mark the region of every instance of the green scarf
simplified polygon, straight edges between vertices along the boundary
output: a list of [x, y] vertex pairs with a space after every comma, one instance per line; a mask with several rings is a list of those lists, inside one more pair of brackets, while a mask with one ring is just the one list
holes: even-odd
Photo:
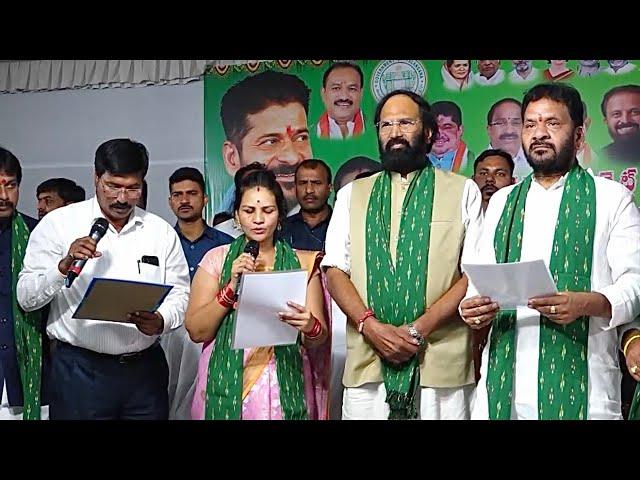
[[[431, 219], [434, 190], [434, 169], [430, 165], [416, 174], [409, 186], [403, 203], [399, 229], [395, 267], [390, 253], [391, 187], [391, 176], [389, 172], [382, 173], [375, 181], [369, 201], [366, 220], [367, 297], [369, 305], [381, 322], [398, 326], [410, 323], [425, 312], [427, 272]], [[386, 400], [390, 408], [389, 419], [417, 419], [416, 395], [419, 384], [419, 368], [417, 356], [400, 365], [394, 365], [383, 360], [382, 365], [383, 378], [387, 394]]]
[[[241, 419], [243, 372], [243, 363], [244, 353], [242, 349], [236, 350], [232, 349], [232, 338], [235, 327], [236, 311], [231, 309], [220, 325], [209, 364], [206, 394], [205, 419], [214, 419], [237, 420]], [[296, 345], [274, 346], [277, 375], [280, 391], [281, 408], [284, 420], [305, 420], [308, 416], [304, 392], [304, 384], [300, 346], [300, 336]], [[275, 257], [274, 270], [300, 269], [300, 264], [296, 254], [284, 241], [280, 240], [275, 243]], [[232, 263], [243, 251], [246, 241], [246, 236], [242, 235], [231, 244], [225, 260], [220, 281], [221, 289], [230, 280]]]
[[19, 365], [21, 381], [23, 390], [23, 420], [40, 420], [40, 396], [42, 357], [41, 312], [25, 312], [19, 305], [17, 299], [17, 285], [18, 275], [23, 265], [24, 256], [30, 232], [20, 213], [16, 212], [12, 220], [11, 259], [12, 283], [12, 299], [15, 343], [17, 360]]
[[640, 420], [640, 383], [637, 383], [634, 395], [628, 416], [628, 420]]
[[[589, 318], [584, 316], [567, 325], [559, 325], [541, 315], [540, 330], [540, 350], [538, 370], [538, 409], [539, 419], [586, 419], [588, 407], [588, 376], [587, 349], [589, 325]], [[591, 273], [596, 214], [596, 196], [594, 179], [583, 169], [576, 164], [567, 175], [557, 220], [549, 268], [559, 291], [587, 292], [591, 290]], [[498, 312], [492, 326], [487, 379], [489, 406], [490, 419], [510, 419], [515, 365], [515, 332], [516, 310]], [[526, 199], [533, 178], [531, 173], [510, 192], [500, 220], [496, 229], [494, 243], [497, 263], [515, 262], [520, 260]]]

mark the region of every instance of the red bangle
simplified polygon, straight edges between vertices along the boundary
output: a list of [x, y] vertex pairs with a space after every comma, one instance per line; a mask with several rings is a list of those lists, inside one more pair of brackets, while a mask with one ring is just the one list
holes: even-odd
[[217, 300], [219, 304], [225, 308], [234, 308], [235, 301], [233, 289], [227, 284], [225, 287], [220, 290], [216, 296], [216, 300]]
[[312, 316], [314, 320], [314, 324], [310, 332], [306, 333], [305, 332], [305, 337], [309, 339], [313, 339], [318, 337], [321, 335], [322, 331], [322, 325], [318, 319], [312, 315]]
[[364, 323], [367, 318], [371, 317], [375, 317], [375, 314], [372, 309], [368, 308], [367, 308], [361, 316], [357, 323], [357, 329], [358, 333], [362, 334], [363, 333]]

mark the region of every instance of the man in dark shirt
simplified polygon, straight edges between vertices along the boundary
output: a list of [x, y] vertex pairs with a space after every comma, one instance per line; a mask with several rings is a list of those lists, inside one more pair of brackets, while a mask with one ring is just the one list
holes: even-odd
[[[169, 201], [170, 207], [178, 219], [175, 228], [181, 243], [189, 268], [189, 273], [192, 281], [202, 257], [211, 249], [233, 241], [232, 237], [207, 225], [202, 216], [203, 210], [208, 201], [205, 191], [204, 178], [199, 170], [189, 167], [184, 167], [174, 171], [169, 180]], [[169, 400], [169, 419], [190, 420], [190, 411], [196, 379], [198, 362], [202, 346], [191, 341], [183, 325], [161, 339], [161, 344], [164, 350], [169, 368], [168, 394]]]
[[[15, 337], [16, 321], [26, 322], [36, 319], [37, 336], [41, 337], [40, 391], [32, 390], [29, 395], [38, 394], [41, 405], [48, 405], [48, 395], [44, 388], [47, 383], [49, 360], [49, 343], [44, 330], [45, 326], [40, 311], [27, 315], [23, 312], [14, 300], [16, 286], [12, 268], [12, 257], [17, 264], [16, 270], [20, 270], [28, 236], [18, 239], [14, 238], [14, 232], [21, 231], [16, 222], [24, 223], [26, 227], [24, 233], [31, 232], [38, 221], [17, 211], [19, 196], [19, 187], [22, 176], [21, 166], [17, 158], [9, 151], [0, 146], [0, 395], [0, 419], [22, 419], [24, 402], [23, 384], [20, 372], [21, 368], [17, 356], [17, 347]], [[36, 407], [26, 418], [48, 418], [48, 406], [44, 406], [39, 414]]]
[[281, 237], [294, 248], [304, 250], [324, 251], [325, 238], [332, 212], [331, 208], [327, 203], [332, 189], [331, 178], [331, 171], [328, 165], [321, 160], [313, 159], [307, 159], [299, 164], [295, 173], [296, 196], [300, 206], [300, 213], [287, 217], [282, 227]]
[[199, 170], [189, 167], [178, 168], [171, 176], [169, 182], [170, 195], [169, 200], [170, 207], [178, 220], [175, 228], [181, 242], [189, 268], [189, 273], [192, 281], [199, 263], [207, 251], [220, 245], [231, 243], [234, 238], [207, 225], [202, 216], [203, 209], [209, 200], [205, 193], [204, 178]]

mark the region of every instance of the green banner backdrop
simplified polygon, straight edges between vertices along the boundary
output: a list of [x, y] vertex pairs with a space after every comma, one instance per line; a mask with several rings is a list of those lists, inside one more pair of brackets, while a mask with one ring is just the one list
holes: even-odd
[[[334, 174], [351, 157], [365, 156], [378, 160], [378, 144], [373, 118], [376, 104], [383, 95], [395, 89], [409, 89], [425, 97], [437, 112], [442, 135], [431, 156], [435, 165], [469, 176], [473, 173], [473, 159], [490, 145], [508, 150], [516, 158], [516, 176], [521, 179], [529, 170], [520, 148], [520, 108], [511, 98], [520, 102], [528, 88], [543, 81], [564, 81], [579, 89], [586, 107], [587, 146], [579, 156], [581, 163], [599, 175], [618, 181], [635, 193], [640, 143], [640, 74], [634, 61], [598, 60], [480, 60], [361, 60], [349, 61], [362, 69], [363, 83], [361, 90], [357, 70], [349, 67], [334, 68], [323, 90], [323, 76], [335, 61], [321, 60], [280, 60], [212, 68], [204, 77], [205, 144], [205, 173], [210, 200], [207, 210], [208, 221], [217, 212], [229, 208], [233, 197], [233, 175], [238, 168], [254, 161], [266, 163], [277, 173], [286, 193], [292, 196], [291, 171], [303, 158], [318, 158], [328, 162]], [[292, 113], [283, 107], [297, 86], [274, 76], [277, 86], [257, 84], [241, 89], [244, 79], [267, 71], [280, 72], [295, 76], [310, 89], [308, 116], [299, 110]], [[268, 97], [274, 91], [284, 98], [277, 109], [265, 110], [268, 100], [258, 107], [260, 96]], [[332, 119], [334, 115], [351, 118], [343, 129], [348, 138], [342, 139], [339, 124]], [[235, 85], [236, 93], [230, 92], [222, 108], [227, 119], [228, 139], [221, 117], [222, 98]], [[603, 98], [613, 87], [624, 87], [611, 93], [602, 112]]]

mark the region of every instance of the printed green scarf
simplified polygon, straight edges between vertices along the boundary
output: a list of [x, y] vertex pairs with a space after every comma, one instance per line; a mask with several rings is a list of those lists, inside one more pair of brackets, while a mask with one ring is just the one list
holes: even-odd
[[[425, 312], [426, 302], [426, 289], [431, 217], [434, 191], [434, 168], [429, 166], [417, 173], [410, 183], [403, 203], [398, 236], [395, 267], [390, 253], [391, 189], [391, 174], [385, 171], [375, 181], [369, 201], [366, 220], [367, 297], [369, 305], [381, 322], [398, 326], [410, 323]], [[419, 384], [419, 368], [417, 356], [400, 365], [394, 365], [383, 360], [382, 371], [387, 395], [386, 400], [390, 408], [389, 419], [417, 419], [416, 394]]]
[[40, 395], [42, 360], [41, 311], [25, 312], [19, 305], [17, 299], [17, 285], [18, 275], [23, 265], [23, 261], [30, 232], [20, 213], [16, 212], [12, 220], [11, 259], [12, 283], [12, 302], [16, 351], [23, 391], [23, 420], [40, 420]]
[[[588, 407], [588, 379], [587, 348], [589, 325], [589, 318], [584, 316], [567, 325], [558, 325], [542, 315], [540, 325], [540, 350], [538, 370], [538, 409], [539, 419], [586, 419]], [[569, 172], [566, 179], [556, 225], [549, 267], [551, 273], [559, 291], [589, 292], [591, 288], [591, 274], [596, 214], [596, 196], [594, 179], [577, 164]], [[515, 365], [515, 332], [516, 310], [499, 311], [492, 328], [487, 379], [489, 406], [490, 419], [510, 419]], [[496, 229], [494, 243], [497, 263], [515, 262], [520, 260], [526, 199], [533, 178], [531, 174], [510, 192], [500, 220]]]
[[[209, 363], [206, 394], [205, 419], [241, 420], [242, 407], [243, 361], [243, 350], [232, 350], [232, 339], [235, 326], [236, 310], [230, 310], [223, 320], [219, 328]], [[277, 375], [280, 391], [281, 408], [284, 420], [306, 420], [308, 415], [304, 393], [304, 384], [300, 346], [300, 336], [296, 345], [274, 346]], [[274, 270], [300, 269], [300, 264], [296, 254], [284, 241], [278, 240], [275, 246], [276, 252], [275, 257]], [[242, 235], [233, 242], [225, 259], [221, 276], [220, 287], [226, 285], [230, 278], [232, 263], [243, 251], [247, 239]]]

